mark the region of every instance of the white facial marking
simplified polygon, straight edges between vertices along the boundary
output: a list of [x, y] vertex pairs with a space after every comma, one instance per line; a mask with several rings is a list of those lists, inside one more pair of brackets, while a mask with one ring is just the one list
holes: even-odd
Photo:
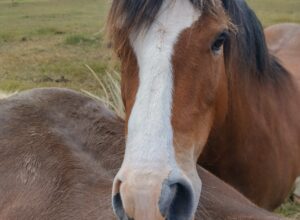
[[166, 168], [172, 170], [177, 168], [173, 144], [173, 132], [171, 122], [173, 81], [172, 58], [174, 46], [180, 34], [184, 30], [192, 25], [200, 16], [200, 12], [194, 8], [190, 1], [186, 0], [165, 0], [154, 22], [148, 31], [138, 33], [138, 35], [133, 33], [130, 37], [131, 43], [138, 61], [139, 71], [139, 86], [134, 105], [129, 119], [128, 128], [128, 134], [124, 164], [128, 165], [132, 168], [142, 168], [150, 171]]

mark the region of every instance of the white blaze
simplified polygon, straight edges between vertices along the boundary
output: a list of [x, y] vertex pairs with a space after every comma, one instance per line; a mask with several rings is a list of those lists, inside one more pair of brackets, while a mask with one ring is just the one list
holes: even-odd
[[178, 37], [182, 31], [191, 26], [195, 21], [199, 19], [200, 12], [192, 6], [189, 0], [165, 0], [155, 20], [149, 30], [140, 32], [138, 35], [133, 33], [130, 37], [131, 43], [138, 61], [139, 71], [139, 86], [134, 105], [129, 119], [128, 128], [128, 133], [124, 165], [129, 165], [135, 167], [142, 167], [148, 169], [164, 169], [166, 165], [171, 169], [176, 166], [175, 155], [173, 145], [173, 132], [171, 123], [173, 79], [172, 62], [173, 49]]

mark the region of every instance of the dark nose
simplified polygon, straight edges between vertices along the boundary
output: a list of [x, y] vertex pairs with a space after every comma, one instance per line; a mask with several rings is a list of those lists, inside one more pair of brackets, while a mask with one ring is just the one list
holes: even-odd
[[194, 198], [194, 194], [191, 185], [184, 180], [180, 180], [175, 182], [170, 180], [166, 180], [163, 184], [162, 188], [161, 195], [159, 202], [159, 208], [162, 216], [168, 220], [191, 220], [193, 216]]

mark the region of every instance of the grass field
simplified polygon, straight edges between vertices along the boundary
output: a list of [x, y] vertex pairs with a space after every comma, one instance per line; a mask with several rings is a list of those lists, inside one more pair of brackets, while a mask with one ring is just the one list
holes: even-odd
[[102, 75], [107, 71], [113, 70], [116, 66], [116, 62], [111, 60], [111, 51], [103, 41], [104, 33], [103, 28], [108, 7], [107, 1], [101, 0], [85, 0], [84, 4], [79, 0], [39, 0], [35, 1], [29, 0], [20, 0], [13, 4], [9, 1], [0, 0], [0, 89], [7, 91], [21, 90], [36, 87], [51, 86], [68, 87], [76, 89], [84, 89], [93, 91], [99, 94], [99, 86], [85, 65], [89, 65], [96, 72]]
[[[0, 90], [7, 92], [13, 92], [31, 88], [48, 86], [67, 87], [79, 90], [85, 90], [99, 96], [104, 96], [104, 90], [86, 65], [96, 72], [98, 79], [107, 78], [107, 74], [118, 69], [118, 62], [113, 58], [110, 46], [105, 39], [104, 25], [109, 5], [109, 0], [13, 0], [0, 0]], [[281, 22], [300, 22], [300, 0], [248, 0], [249, 4], [253, 7], [265, 26]], [[295, 219], [299, 219], [300, 207], [288, 202], [277, 211]]]
[[[100, 95], [102, 91], [98, 84], [85, 65], [89, 65], [100, 77], [111, 71], [116, 69], [118, 65], [116, 60], [111, 58], [112, 53], [106, 41], [104, 41], [105, 36], [104, 29], [105, 20], [109, 6], [109, 0], [85, 0], [83, 5], [82, 0], [0, 0], [0, 90], [10, 91], [23, 90], [28, 88], [49, 86], [68, 87], [75, 89], [84, 89]], [[289, 21], [296, 22], [300, 22], [300, 0], [248, 0], [257, 12], [265, 25]]]

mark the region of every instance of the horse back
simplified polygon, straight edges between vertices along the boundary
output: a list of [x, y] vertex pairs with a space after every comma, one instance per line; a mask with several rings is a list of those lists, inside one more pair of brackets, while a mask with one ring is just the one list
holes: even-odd
[[300, 61], [299, 63], [300, 57], [300, 24], [284, 23], [286, 24], [279, 24], [271, 26], [265, 29], [266, 38], [269, 49], [272, 54], [275, 55], [292, 74], [297, 80], [300, 84]]
[[[120, 167], [119, 160], [113, 164], [111, 156], [116, 149], [112, 149], [114, 145], [121, 149], [123, 129], [122, 123], [119, 119], [100, 104], [88, 98], [69, 90], [59, 89], [39, 89], [19, 94], [5, 100], [0, 101], [0, 196], [0, 219], [114, 219], [110, 205], [111, 182], [115, 171], [114, 167]], [[98, 155], [104, 156], [101, 161], [95, 159]], [[106, 148], [96, 149], [104, 144]]]

